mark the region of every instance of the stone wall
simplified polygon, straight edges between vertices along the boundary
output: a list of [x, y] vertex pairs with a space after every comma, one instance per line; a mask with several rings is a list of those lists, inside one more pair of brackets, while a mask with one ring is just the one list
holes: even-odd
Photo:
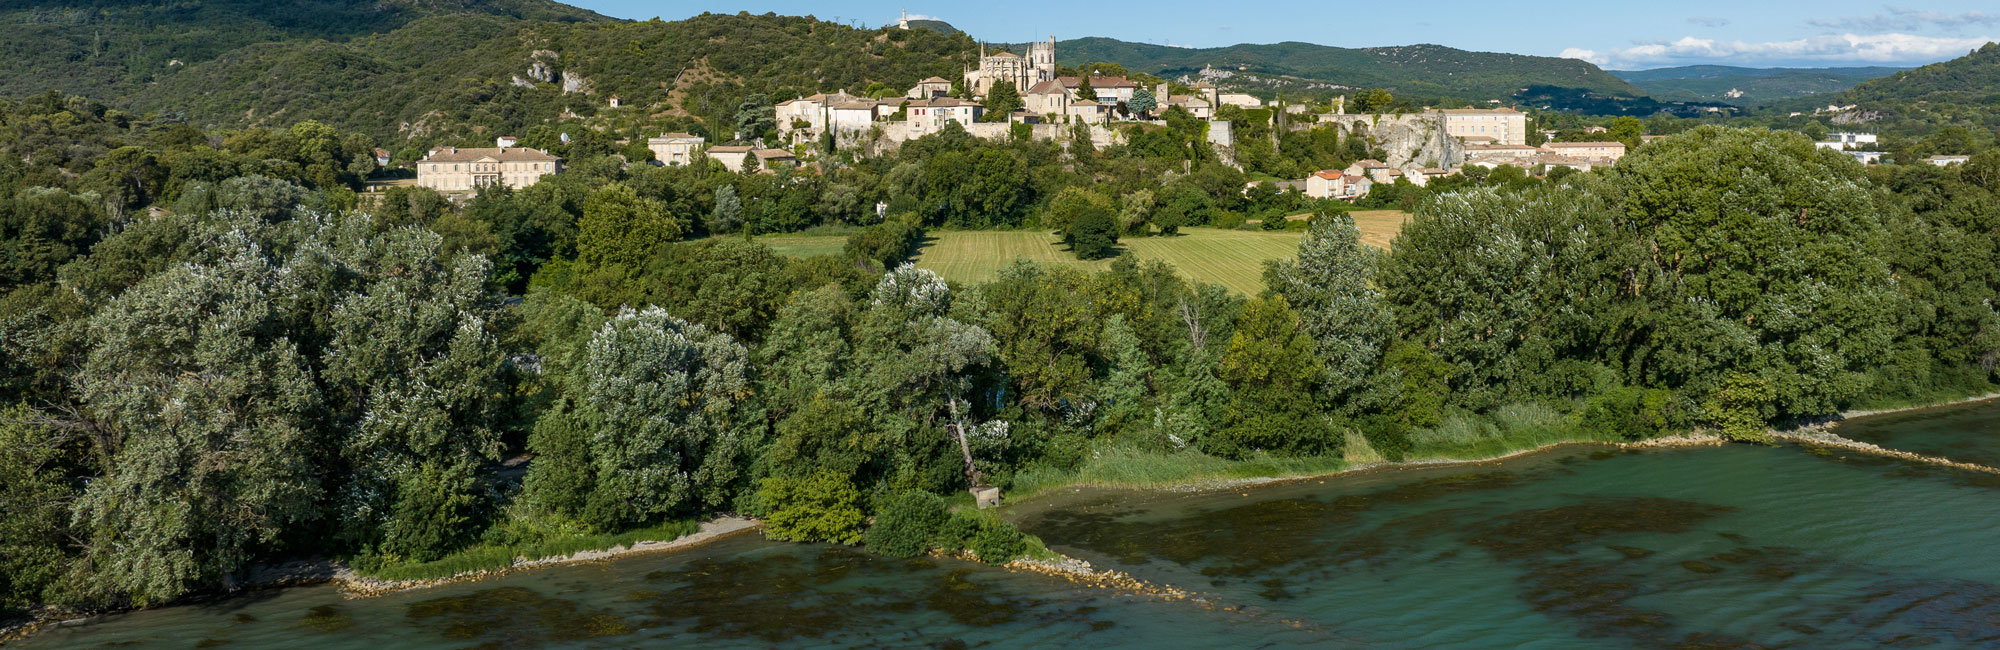
[[[837, 147], [846, 150], [861, 150], [866, 155], [878, 155], [896, 150], [903, 142], [936, 132], [932, 130], [919, 130], [917, 125], [907, 121], [894, 122], [875, 122], [868, 130], [844, 130], [836, 133]], [[971, 135], [985, 139], [998, 140], [1010, 137], [1013, 123], [974, 123], [960, 125]], [[1051, 140], [1067, 143], [1070, 136], [1070, 124], [1043, 123], [1030, 125], [1031, 137], [1041, 140]], [[1124, 142], [1122, 132], [1100, 125], [1088, 125], [1093, 146], [1101, 148]]]

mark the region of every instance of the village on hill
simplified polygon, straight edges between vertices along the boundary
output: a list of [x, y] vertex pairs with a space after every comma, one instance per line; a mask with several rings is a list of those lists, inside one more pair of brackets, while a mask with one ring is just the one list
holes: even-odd
[[[1201, 79], [1230, 77], [1205, 70], [1185, 84], [1160, 81], [1149, 85], [1125, 76], [1059, 73], [1055, 38], [1026, 44], [1027, 56], [982, 46], [976, 63], [954, 80], [936, 76], [922, 79], [898, 96], [872, 96], [841, 88], [779, 101], [772, 106], [778, 142], [738, 140], [719, 144], [686, 132], [664, 133], [645, 142], [658, 164], [681, 167], [708, 158], [733, 171], [770, 171], [798, 166], [837, 149], [877, 154], [954, 126], [976, 137], [998, 140], [1017, 136], [1058, 142], [1083, 135], [1097, 148], [1124, 142], [1124, 125], [1166, 125], [1165, 114], [1175, 111], [1198, 122], [1223, 163], [1235, 167], [1233, 121], [1220, 118], [1224, 106], [1276, 114], [1280, 130], [1293, 131], [1331, 126], [1375, 144], [1383, 159], [1366, 158], [1339, 169], [1317, 170], [1300, 179], [1261, 182], [1314, 199], [1359, 200], [1377, 185], [1402, 182], [1421, 187], [1438, 178], [1462, 173], [1467, 168], [1515, 167], [1536, 178], [1560, 168], [1582, 173], [1616, 164], [1630, 148], [1618, 139], [1559, 141], [1555, 129], [1532, 130], [1528, 112], [1490, 99], [1486, 108], [1423, 108], [1413, 111], [1348, 113], [1344, 94], [1324, 103], [1269, 101], [1247, 92], [1222, 88]], [[515, 138], [502, 136], [491, 149], [447, 147], [432, 150], [417, 166], [418, 185], [443, 192], [467, 192], [491, 183], [520, 188], [561, 169], [561, 160], [543, 151], [512, 146]], [[1885, 152], [1867, 150], [1877, 137], [1867, 133], [1831, 133], [1816, 146], [1846, 152], [1864, 165], [1881, 162]], [[1964, 162], [1964, 156], [1935, 156], [1922, 162], [1940, 166]], [[1581, 131], [1585, 136], [1607, 134], [1605, 126], [1587, 126]], [[614, 109], [621, 101], [615, 94], [606, 100]], [[1661, 136], [1642, 135], [1641, 142]]]

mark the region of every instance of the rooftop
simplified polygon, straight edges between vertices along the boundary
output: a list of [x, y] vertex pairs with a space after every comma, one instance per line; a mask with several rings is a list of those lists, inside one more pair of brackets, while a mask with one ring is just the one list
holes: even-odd
[[477, 148], [443, 147], [431, 150], [424, 160], [430, 162], [469, 162], [490, 159], [503, 162], [554, 162], [562, 159], [537, 149], [521, 147]]

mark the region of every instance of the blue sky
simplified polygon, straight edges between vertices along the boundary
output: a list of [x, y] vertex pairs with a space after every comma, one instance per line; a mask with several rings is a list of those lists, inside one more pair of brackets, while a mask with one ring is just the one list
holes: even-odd
[[1105, 2], [920, 2], [913, 0], [817, 2], [794, 0], [676, 0], [565, 0], [569, 3], [621, 18], [674, 20], [706, 12], [806, 14], [875, 26], [894, 20], [900, 11], [943, 19], [981, 39], [1013, 43], [1055, 35], [1059, 39], [1093, 36], [1193, 47], [1296, 41], [1351, 47], [1436, 43], [1463, 49], [1581, 58], [1611, 69], [1637, 69], [1694, 64], [1822, 67], [1872, 65], [1919, 65], [1961, 56], [1985, 41], [2000, 40], [2000, 5], [1992, 2], [1924, 2], [1705, 0], [1670, 2], [1548, 2], [1434, 0], [1422, 3], [1155, 0], [1149, 3]]

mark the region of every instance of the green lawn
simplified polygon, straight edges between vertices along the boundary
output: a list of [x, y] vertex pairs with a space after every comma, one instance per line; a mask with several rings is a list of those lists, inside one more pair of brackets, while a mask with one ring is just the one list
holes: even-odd
[[[1133, 237], [1122, 240], [1119, 247], [1143, 260], [1164, 260], [1194, 280], [1218, 283], [1245, 294], [1260, 291], [1263, 261], [1294, 256], [1302, 233], [1223, 230], [1191, 227], [1176, 237]], [[1065, 265], [1095, 270], [1109, 267], [1110, 260], [1081, 261], [1074, 258], [1055, 236], [1043, 231], [932, 231], [914, 260], [919, 267], [934, 270], [949, 280], [974, 284], [991, 278], [997, 271], [1022, 257], [1043, 264]], [[758, 238], [782, 254], [802, 257], [840, 254], [845, 238], [835, 235], [779, 235]]]
[[[1129, 251], [1143, 260], [1164, 260], [1193, 280], [1221, 284], [1244, 294], [1260, 292], [1263, 262], [1295, 255], [1302, 233], [1189, 228], [1176, 237], [1129, 237], [1120, 241], [1120, 251]], [[983, 282], [1019, 257], [1042, 263], [1097, 269], [1109, 267], [1110, 260], [1077, 261], [1055, 236], [1045, 231], [932, 231], [914, 259], [917, 265], [937, 272], [950, 280], [966, 283]], [[845, 242], [845, 233], [769, 235], [757, 238], [781, 254], [802, 257], [842, 254]], [[1408, 217], [1400, 211], [1382, 210], [1353, 213], [1364, 243], [1386, 249]]]

